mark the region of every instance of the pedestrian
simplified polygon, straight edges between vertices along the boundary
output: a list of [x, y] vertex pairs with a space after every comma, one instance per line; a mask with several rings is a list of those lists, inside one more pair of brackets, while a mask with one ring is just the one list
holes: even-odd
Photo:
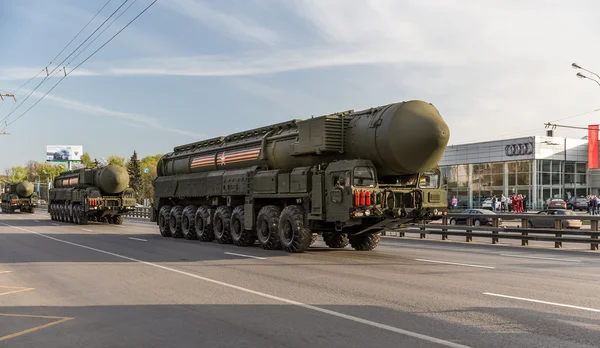
[[523, 195], [523, 212], [527, 212], [528, 197], [525, 195]]
[[493, 195], [492, 198], [492, 211], [496, 212], [497, 199], [495, 195]]
[[457, 209], [457, 200], [456, 196], [453, 196], [451, 201], [452, 207], [453, 210]]
[[503, 212], [507, 211], [507, 196], [506, 198], [504, 194], [502, 194], [500, 199], [501, 203], [501, 211]]

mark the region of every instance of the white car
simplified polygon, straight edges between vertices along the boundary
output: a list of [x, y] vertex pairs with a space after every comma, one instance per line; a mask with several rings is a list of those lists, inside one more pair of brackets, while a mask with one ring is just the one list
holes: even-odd
[[[482, 209], [488, 209], [492, 210], [492, 198], [488, 198], [482, 202]], [[501, 208], [501, 203], [499, 199], [497, 199], [496, 204], [496, 210], [500, 210]]]

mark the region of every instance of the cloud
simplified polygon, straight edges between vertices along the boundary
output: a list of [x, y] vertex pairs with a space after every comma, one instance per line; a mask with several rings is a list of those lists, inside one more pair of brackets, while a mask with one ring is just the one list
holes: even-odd
[[[69, 109], [94, 115], [112, 117], [122, 119], [127, 124], [134, 124], [139, 127], [143, 126], [173, 133], [194, 138], [205, 138], [206, 136], [189, 131], [166, 127], [162, 125], [158, 119], [154, 117], [137, 113], [131, 113], [112, 110], [99, 106], [66, 99], [49, 94], [44, 98], [62, 107]], [[43, 93], [35, 92], [31, 95], [34, 97], [42, 97]], [[24, 93], [29, 93], [32, 91], [29, 90]]]
[[220, 32], [238, 40], [246, 40], [259, 42], [265, 44], [276, 44], [279, 40], [279, 35], [274, 31], [264, 27], [256, 23], [247, 17], [239, 16], [234, 16], [214, 9], [197, 1], [189, 0], [169, 0], [171, 1], [159, 2], [166, 7], [174, 11], [192, 18], [202, 24], [212, 27]]

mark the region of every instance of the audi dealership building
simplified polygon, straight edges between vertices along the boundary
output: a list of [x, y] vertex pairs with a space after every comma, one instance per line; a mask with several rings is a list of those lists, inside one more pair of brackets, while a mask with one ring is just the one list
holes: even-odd
[[456, 195], [459, 208], [479, 208], [484, 200], [494, 194], [498, 197], [515, 193], [528, 196], [528, 209], [544, 209], [551, 198], [561, 198], [567, 200], [572, 197], [599, 193], [600, 185], [600, 172], [596, 169], [588, 170], [588, 139], [563, 138], [550, 136], [531, 136], [518, 138], [448, 146], [440, 164], [449, 200]]

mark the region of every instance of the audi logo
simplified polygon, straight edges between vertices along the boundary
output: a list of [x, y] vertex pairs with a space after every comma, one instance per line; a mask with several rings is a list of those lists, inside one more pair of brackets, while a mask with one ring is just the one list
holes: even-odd
[[528, 143], [514, 144], [507, 145], [505, 148], [505, 154], [510, 157], [513, 156], [520, 156], [529, 155], [533, 154], [533, 143], [529, 142]]

